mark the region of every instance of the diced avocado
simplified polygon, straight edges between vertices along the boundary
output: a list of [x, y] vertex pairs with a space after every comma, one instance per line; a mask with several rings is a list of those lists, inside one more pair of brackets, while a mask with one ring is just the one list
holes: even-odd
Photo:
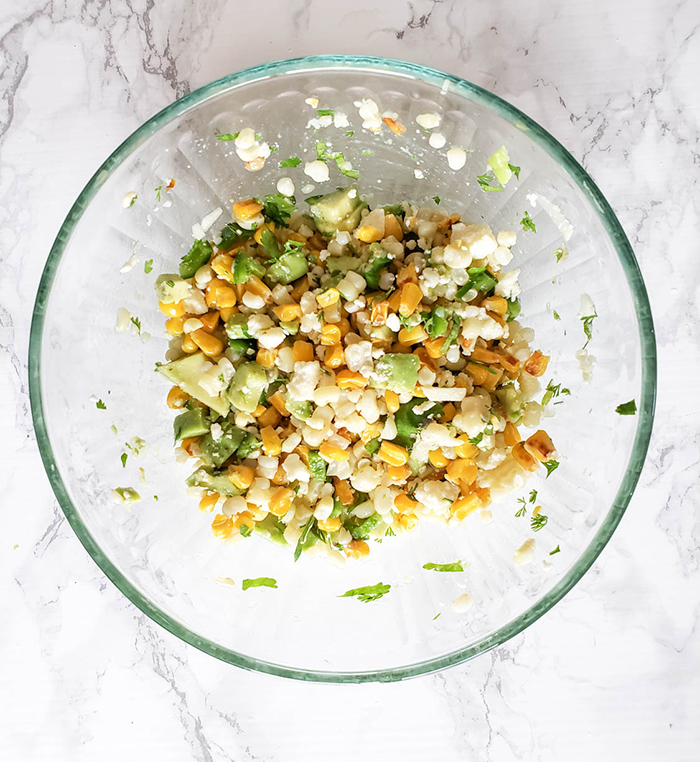
[[202, 367], [205, 362], [209, 364], [208, 358], [200, 351], [167, 364], [158, 366], [157, 371], [174, 384], [178, 386], [193, 397], [222, 416], [226, 415], [230, 408], [230, 401], [222, 394], [214, 397], [199, 384], [199, 380], [202, 374]]
[[219, 423], [222, 429], [221, 435], [215, 440], [210, 431], [200, 439], [199, 444], [202, 459], [207, 465], [219, 467], [234, 454], [246, 436], [246, 432], [237, 428], [232, 422], [224, 420]]
[[294, 321], [286, 322], [280, 321], [280, 327], [284, 330], [287, 335], [292, 336], [297, 334], [299, 330], [300, 326], [300, 321]]
[[509, 157], [508, 152], [505, 146], [501, 146], [494, 154], [489, 157], [488, 164], [492, 170], [496, 178], [501, 185], [505, 186], [513, 174], [509, 165]]
[[240, 339], [229, 339], [229, 346], [233, 354], [234, 354], [240, 357], [246, 357], [249, 353], [254, 355], [254, 342], [250, 340]]
[[235, 257], [233, 267], [234, 283], [244, 283], [248, 281], [250, 277], [254, 275], [261, 278], [265, 271], [265, 267], [250, 255], [243, 252], [238, 252]]
[[234, 375], [227, 393], [230, 401], [235, 408], [243, 412], [252, 413], [256, 408], [260, 401], [261, 394], [268, 384], [267, 374], [263, 368], [255, 362], [247, 362], [240, 365]]
[[366, 281], [369, 288], [375, 291], [379, 286], [379, 282], [383, 269], [391, 263], [392, 259], [384, 248], [379, 243], [371, 243], [370, 248], [371, 258], [363, 270], [362, 274]]
[[261, 448], [261, 441], [256, 438], [253, 434], [247, 433], [237, 451], [237, 457], [241, 460], [256, 456]]
[[309, 268], [306, 257], [300, 252], [293, 252], [295, 253], [285, 254], [267, 269], [266, 277], [272, 282], [286, 285], [306, 274]]
[[326, 270], [330, 273], [340, 273], [343, 275], [349, 271], [360, 271], [363, 267], [365, 262], [364, 258], [350, 255], [330, 256], [326, 261]]
[[285, 526], [278, 518], [269, 513], [262, 521], [256, 523], [255, 527], [255, 531], [269, 541], [284, 545], [287, 545], [284, 535]]
[[304, 421], [311, 417], [313, 411], [311, 402], [307, 400], [303, 401], [298, 401], [287, 396], [285, 400], [285, 403], [290, 413], [300, 420]]
[[213, 251], [212, 247], [207, 241], [201, 240], [195, 240], [189, 252], [182, 257], [179, 269], [180, 276], [183, 278], [192, 278], [200, 267], [202, 267], [210, 261]]
[[208, 433], [212, 421], [207, 417], [205, 408], [197, 407], [196, 408], [185, 411], [176, 417], [173, 423], [174, 433], [174, 437], [176, 442], [186, 438], [195, 437]]
[[315, 222], [317, 228], [323, 235], [331, 236], [338, 231], [353, 231], [358, 225], [361, 218], [361, 212], [367, 206], [360, 198], [356, 187], [347, 187], [306, 201], [310, 206], [310, 212]]
[[250, 339], [252, 338], [247, 329], [247, 316], [240, 313], [235, 313], [226, 321], [225, 328], [227, 335], [230, 339]]
[[395, 353], [393, 354], [385, 354], [376, 361], [372, 378], [372, 385], [378, 388], [386, 388], [398, 393], [413, 390], [417, 384], [420, 365], [420, 360], [416, 355]]
[[177, 302], [189, 296], [191, 286], [177, 274], [163, 274], [157, 277], [154, 287], [159, 301], [167, 304]]
[[233, 496], [240, 495], [241, 491], [235, 487], [229, 479], [226, 471], [217, 471], [211, 468], [205, 467], [200, 467], [187, 478], [186, 482], [187, 486], [194, 487], [200, 487], [229, 497]]
[[507, 418], [513, 423], [518, 423], [522, 416], [522, 406], [523, 402], [521, 393], [511, 384], [501, 387], [496, 390], [496, 395], [499, 400], [505, 409]]
[[519, 299], [515, 298], [516, 299], [507, 299], [508, 306], [507, 307], [506, 320], [509, 322], [516, 319], [520, 315], [521, 309], [521, 305]]

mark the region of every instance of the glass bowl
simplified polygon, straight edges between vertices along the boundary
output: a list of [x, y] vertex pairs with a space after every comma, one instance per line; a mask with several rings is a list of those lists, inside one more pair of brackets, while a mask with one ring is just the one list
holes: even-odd
[[[146, 122], [105, 161], [81, 193], [64, 222], [48, 258], [35, 305], [30, 346], [31, 405], [41, 453], [55, 493], [75, 533], [105, 574], [144, 613], [185, 641], [229, 663], [287, 677], [332, 682], [389, 681], [417, 675], [462, 662], [506, 641], [540, 617], [567, 593], [597, 558], [620, 520], [640, 475], [652, 426], [655, 383], [655, 341], [649, 303], [635, 258], [620, 224], [592, 180], [564, 148], [532, 120], [496, 96], [454, 76], [412, 64], [376, 58], [321, 56], [268, 64], [225, 77], [182, 98]], [[157, 273], [173, 271], [192, 242], [192, 226], [217, 206], [230, 211], [230, 199], [273, 193], [277, 178], [291, 174], [299, 191], [309, 181], [302, 168], [280, 169], [277, 158], [315, 158], [315, 141], [331, 141], [360, 171], [359, 189], [376, 203], [442, 201], [442, 208], [502, 230], [519, 230], [515, 261], [523, 288], [521, 322], [535, 329], [537, 346], [552, 357], [547, 378], [571, 389], [546, 425], [561, 455], [559, 468], [548, 478], [537, 474], [526, 489], [536, 488], [549, 523], [534, 535], [527, 519], [516, 518], [518, 493], [492, 507], [493, 522], [485, 525], [476, 514], [455, 529], [433, 524], [374, 546], [368, 560], [339, 569], [316, 557], [299, 560], [259, 537], [230, 547], [213, 538], [209, 520], [185, 493], [186, 466], [176, 464], [172, 447], [172, 413], [163, 400], [169, 386], [153, 369], [166, 352], [167, 340], [152, 288]], [[261, 171], [250, 173], [220, 134], [235, 132], [249, 125], [278, 148]], [[487, 158], [504, 143], [521, 172], [502, 192], [483, 192], [475, 178], [485, 171]], [[369, 97], [409, 128], [403, 136], [363, 130], [355, 102]], [[590, 294], [598, 313], [589, 350], [597, 360], [590, 383], [585, 383], [575, 353], [586, 343], [578, 306], [582, 292]], [[317, 96], [320, 107], [347, 113], [348, 128], [308, 126], [316, 111], [304, 101]], [[415, 116], [436, 111], [448, 144], [441, 151], [431, 147]], [[347, 590], [380, 582], [392, 584], [391, 593], [370, 603], [340, 596]], [[120, 306], [139, 318], [151, 341], [114, 330]], [[144, 499], [126, 509], [108, 499], [115, 486], [135, 487]], [[423, 563], [461, 560], [469, 564], [462, 575], [424, 571]], [[463, 169], [450, 170], [444, 151], [454, 144], [470, 151]], [[512, 554], [530, 536], [536, 540], [534, 560], [515, 567]], [[146, 440], [144, 451], [123, 465], [119, 457], [133, 436]], [[275, 577], [279, 588], [240, 589], [242, 578]], [[469, 612], [454, 612], [451, 602], [465, 592], [474, 598]], [[527, 209], [537, 224], [537, 234], [520, 232], [519, 221]], [[618, 416], [616, 406], [635, 398], [637, 416]], [[312, 192], [349, 184], [333, 167], [332, 180]], [[559, 263], [552, 252], [565, 242], [570, 255]], [[130, 272], [119, 271], [134, 253], [139, 261]], [[123, 207], [124, 195], [138, 193], [133, 207]], [[153, 273], [143, 272], [148, 259], [153, 259]]]

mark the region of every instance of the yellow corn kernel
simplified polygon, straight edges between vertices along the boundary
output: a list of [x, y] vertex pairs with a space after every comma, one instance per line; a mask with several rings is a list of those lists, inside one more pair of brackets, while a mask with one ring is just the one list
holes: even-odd
[[193, 446], [198, 443], [198, 437], [189, 437], [191, 438], [186, 438], [181, 441], [180, 446], [189, 456], [193, 456], [194, 453]]
[[368, 424], [365, 429], [362, 433], [360, 439], [363, 443], [367, 443], [373, 439], [379, 437], [383, 427], [381, 423], [375, 423], [373, 424]]
[[367, 556], [370, 551], [368, 544], [361, 540], [351, 540], [345, 548], [345, 552], [347, 556], [356, 559]]
[[412, 263], [402, 268], [398, 271], [396, 282], [399, 287], [409, 282], [416, 284], [418, 284], [418, 275], [414, 264]]
[[556, 452], [552, 441], [548, 434], [542, 430], [538, 430], [525, 441], [525, 447], [530, 454], [539, 461], [544, 462], [553, 458]]
[[258, 404], [256, 408], [251, 414], [254, 418], [257, 418], [265, 412], [267, 408], [263, 405], [262, 404]]
[[244, 200], [238, 201], [233, 204], [233, 213], [235, 217], [244, 220], [250, 220], [257, 216], [263, 210], [263, 206], [254, 199], [250, 198]]
[[402, 481], [408, 478], [411, 473], [410, 468], [406, 465], [401, 466], [387, 466], [386, 471], [388, 477], [393, 481]]
[[284, 397], [279, 390], [274, 393], [274, 394], [269, 397], [269, 401], [277, 410], [281, 415], [286, 417], [290, 415], [289, 411], [286, 405]]
[[349, 458], [349, 449], [343, 449], [339, 446], [326, 441], [322, 443], [319, 449], [319, 453], [325, 460], [342, 461], [347, 461]]
[[280, 465], [271, 481], [274, 484], [278, 485], [282, 485], [287, 484], [288, 479], [286, 473], [281, 465]]
[[300, 302], [301, 296], [309, 290], [309, 281], [306, 275], [296, 281], [294, 286], [290, 294], [291, 298], [296, 302]]
[[382, 239], [382, 232], [380, 229], [373, 226], [369, 226], [365, 225], [365, 226], [360, 227], [356, 234], [358, 239], [365, 243], [371, 243], [379, 241]]
[[278, 305], [273, 308], [273, 312], [281, 322], [290, 322], [301, 319], [302, 315], [301, 307], [299, 304], [292, 303], [288, 304]]
[[254, 236], [254, 240], [258, 245], [262, 245], [262, 234], [265, 229], [269, 229], [273, 233], [276, 227], [274, 222], [267, 222], [261, 226], [255, 231]]
[[269, 287], [256, 276], [251, 276], [245, 284], [245, 290], [259, 296], [268, 304], [272, 298], [272, 293]]
[[320, 343], [324, 346], [331, 346], [339, 344], [341, 340], [341, 331], [337, 324], [326, 324], [322, 326]]
[[233, 533], [234, 527], [233, 518], [222, 514], [217, 514], [214, 518], [211, 526], [213, 534], [219, 539], [229, 539]]
[[429, 357], [433, 359], [436, 359], [442, 356], [443, 352], [443, 346], [446, 340], [446, 337], [439, 337], [425, 341], [424, 346]]
[[473, 459], [478, 452], [478, 448], [469, 441], [468, 435], [463, 434], [458, 437], [461, 443], [461, 444], [455, 447], [455, 454], [460, 458], [469, 459]]
[[329, 288], [324, 292], [316, 296], [317, 302], [321, 308], [325, 308], [337, 303], [340, 298], [340, 292], [335, 288]]
[[294, 342], [292, 349], [295, 362], [309, 362], [314, 360], [314, 345], [308, 341], [298, 340]]
[[469, 359], [479, 362], [489, 364], [496, 364], [500, 362], [500, 356], [492, 350], [481, 347], [475, 347], [472, 351]]
[[203, 327], [205, 331], [212, 333], [217, 326], [219, 321], [219, 311], [211, 311], [203, 315], [198, 316], [198, 319], [203, 323]]
[[206, 303], [209, 307], [228, 308], [235, 306], [237, 301], [236, 291], [224, 281], [218, 278], [213, 278], [206, 287], [205, 296]]
[[508, 421], [505, 426], [503, 434], [504, 434], [504, 441], [505, 445], [511, 447], [515, 445], [521, 441], [521, 437], [519, 432], [516, 426], [512, 422]]
[[505, 298], [493, 296], [486, 299], [481, 303], [481, 307], [487, 310], [495, 313], [503, 317], [507, 313], [508, 303]]
[[406, 317], [412, 314], [420, 303], [423, 297], [423, 293], [420, 287], [416, 284], [412, 282], [408, 282], [402, 286], [398, 312], [403, 316]]
[[294, 492], [291, 488], [282, 487], [274, 492], [271, 497], [269, 503], [269, 511], [276, 516], [284, 516], [292, 506], [292, 504], [294, 497]]
[[336, 385], [342, 389], [363, 389], [367, 387], [368, 381], [361, 373], [346, 369], [339, 372], [336, 376]]
[[472, 380], [475, 386], [480, 386], [487, 382], [490, 376], [492, 375], [489, 368], [475, 363], [468, 362], [465, 369], [467, 373]]
[[441, 423], [448, 423], [452, 421], [457, 412], [455, 405], [450, 402], [443, 405], [443, 412], [439, 419]]
[[318, 520], [317, 524], [319, 528], [323, 531], [328, 532], [334, 532], [338, 531], [341, 527], [341, 521], [340, 517], [334, 517], [323, 520]]
[[351, 505], [354, 501], [354, 495], [347, 480], [341, 479], [337, 477], [333, 477], [335, 495], [344, 506]]
[[182, 348], [185, 353], [191, 354], [198, 351], [199, 347], [194, 341], [191, 334], [187, 334], [183, 337], [182, 344]]
[[408, 330], [403, 328], [399, 331], [398, 338], [398, 343], [408, 347], [413, 344], [422, 342], [428, 338], [428, 334], [420, 324]]
[[482, 507], [488, 506], [491, 502], [491, 492], [489, 488], [473, 487], [472, 490], [477, 496], [481, 502]]
[[464, 482], [471, 485], [476, 479], [478, 469], [476, 464], [472, 461], [464, 458], [460, 458], [448, 463], [446, 471], [448, 478], [455, 483]]
[[452, 504], [451, 509], [453, 517], [460, 521], [464, 519], [469, 515], [482, 506], [479, 496], [475, 493], [459, 498]]
[[169, 317], [179, 317], [184, 315], [186, 311], [183, 301], [175, 302], [169, 303], [159, 302], [159, 307], [164, 314]]
[[201, 499], [199, 502], [199, 510], [204, 513], [211, 513], [216, 505], [221, 496], [216, 492], [207, 492]]
[[412, 514], [417, 510], [419, 503], [411, 498], [406, 493], [402, 493], [394, 498], [394, 504], [397, 510], [398, 511], [405, 514]]
[[219, 314], [221, 321], [226, 322], [231, 316], [239, 311], [237, 307], [233, 306], [234, 307], [220, 308], [219, 310]]
[[255, 521], [252, 514], [250, 510], [248, 510], [240, 513], [235, 519], [233, 523], [234, 528], [240, 530], [241, 526], [246, 526], [250, 531], [254, 530], [255, 526]]
[[373, 326], [382, 326], [386, 324], [386, 320], [388, 316], [389, 302], [385, 300], [383, 301], [374, 302], [371, 308], [370, 321]]
[[385, 440], [381, 444], [378, 454], [380, 460], [390, 465], [397, 466], [401, 466], [406, 464], [408, 459], [408, 453], [405, 448]]
[[258, 351], [256, 357], [256, 362], [264, 368], [269, 369], [273, 368], [278, 354], [277, 350], [261, 347]]
[[203, 329], [198, 329], [188, 334], [205, 355], [212, 357], [216, 356], [222, 353], [224, 348], [223, 343], [216, 337], [208, 333]]
[[387, 389], [384, 393], [385, 402], [389, 413], [393, 413], [397, 412], [400, 406], [399, 396], [396, 392]]
[[183, 407], [186, 402], [190, 399], [190, 395], [185, 392], [178, 386], [173, 386], [170, 390], [167, 396], [167, 404], [170, 409], [179, 409]]
[[258, 425], [262, 427], [270, 427], [274, 428], [279, 425], [282, 416], [279, 410], [273, 406], [269, 406], [257, 419]]
[[414, 515], [410, 515], [401, 513], [397, 515], [397, 522], [401, 528], [408, 532], [412, 532], [416, 530], [418, 526], [419, 521], [418, 517]]
[[517, 373], [520, 368], [520, 361], [505, 351], [499, 354], [499, 362], [503, 368], [507, 373]]
[[281, 439], [275, 430], [270, 426], [266, 426], [260, 431], [263, 449], [266, 455], [271, 456], [278, 456], [281, 452]]
[[421, 387], [417, 385], [411, 392], [414, 397], [425, 398], [426, 398], [426, 395], [424, 391]]
[[535, 459], [525, 447], [523, 442], [518, 442], [511, 450], [514, 460], [523, 468], [528, 471], [536, 471], [539, 467], [539, 461]]
[[341, 345], [337, 344], [328, 348], [324, 356], [324, 364], [326, 367], [334, 369], [339, 367], [344, 364], [344, 351]]
[[382, 120], [389, 128], [392, 132], [398, 136], [402, 135], [406, 132], [406, 128], [404, 125], [390, 117], [384, 117]]
[[542, 376], [545, 372], [547, 368], [550, 357], [542, 354], [539, 350], [535, 350], [525, 363], [524, 366], [524, 370], [531, 375], [537, 377]]
[[393, 236], [398, 241], [402, 241], [403, 237], [403, 232], [401, 224], [394, 214], [387, 214], [385, 217], [385, 237], [389, 237]]
[[341, 337], [343, 338], [350, 332], [351, 328], [350, 321], [346, 318], [341, 318], [341, 320], [336, 324], [340, 331]]
[[243, 465], [235, 465], [228, 468], [228, 478], [235, 487], [241, 490], [247, 490], [251, 485], [255, 477], [255, 472], [251, 467]]
[[388, 300], [388, 305], [390, 310], [397, 312], [399, 308], [401, 299], [401, 288], [397, 288], [391, 295]]
[[233, 280], [233, 257], [228, 254], [219, 253], [210, 261], [210, 266], [219, 277], [227, 281], [232, 282]]
[[449, 461], [447, 457], [444, 454], [441, 448], [437, 448], [437, 449], [429, 451], [429, 460], [432, 465], [436, 468], [444, 468], [448, 465]]
[[184, 323], [187, 318], [188, 320], [188, 315], [181, 315], [181, 316], [169, 318], [169, 319], [165, 321], [165, 327], [169, 334], [176, 336], [181, 335], [184, 331]]

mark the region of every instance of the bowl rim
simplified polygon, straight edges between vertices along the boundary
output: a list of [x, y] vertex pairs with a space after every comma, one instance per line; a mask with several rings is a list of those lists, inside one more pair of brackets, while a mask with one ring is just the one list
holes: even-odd
[[[288, 678], [329, 683], [391, 682], [430, 673], [459, 664], [504, 643], [532, 624], [563, 598], [586, 573], [606, 545], [623, 516], [639, 479], [645, 460], [651, 435], [655, 408], [657, 362], [652, 314], [642, 275], [630, 244], [614, 212], [588, 173], [558, 141], [531, 118], [498, 96], [460, 77], [414, 63], [380, 57], [349, 55], [320, 55], [281, 60], [255, 66], [227, 75], [189, 93], [155, 114], [119, 145], [101, 165], [80, 193], [67, 215], [51, 248], [38, 289], [32, 317], [29, 346], [29, 392], [32, 417], [42, 460], [53, 490], [66, 517], [78, 538], [97, 565], [122, 593], [147, 616], [183, 641], [220, 660], [247, 669]], [[537, 144], [563, 166], [596, 211], [617, 253], [629, 284], [637, 317], [641, 348], [642, 381], [634, 444], [628, 465], [616, 496], [597, 533], [577, 561], [547, 594], [522, 613], [476, 643], [441, 656], [405, 666], [361, 672], [339, 672], [298, 669], [250, 657], [220, 646], [197, 634], [160, 610], [120, 573], [94, 540], [69, 497], [55, 461], [44, 414], [41, 387], [41, 350], [46, 309], [57, 268], [75, 227], [89, 204], [109, 176], [137, 147], [178, 116], [207, 99], [233, 87], [278, 75], [318, 69], [348, 69], [371, 70], [420, 80], [439, 87], [448, 87], [470, 100], [494, 111], [517, 129], [528, 134]]]

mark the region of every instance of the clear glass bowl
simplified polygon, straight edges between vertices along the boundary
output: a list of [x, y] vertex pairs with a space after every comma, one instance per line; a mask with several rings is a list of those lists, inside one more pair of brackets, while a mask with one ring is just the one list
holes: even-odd
[[[327, 56], [279, 62], [233, 74], [184, 97], [145, 123], [105, 161], [75, 202], [50, 253], [36, 300], [30, 347], [31, 404], [42, 457], [59, 502], [79, 538], [101, 569], [138, 608], [183, 640], [229, 663], [287, 677], [333, 682], [401, 679], [459, 663], [506, 641], [532, 623], [565, 595], [593, 563], [622, 517], [642, 469], [652, 425], [656, 367], [653, 325], [644, 285], [630, 245], [612, 210], [583, 168], [548, 133], [508, 103], [459, 78], [412, 64], [373, 58]], [[514, 266], [521, 268], [522, 322], [536, 330], [536, 345], [552, 356], [549, 375], [572, 391], [546, 425], [561, 454], [561, 466], [547, 481], [540, 475], [531, 480], [550, 522], [534, 536], [526, 519], [515, 518], [517, 495], [493, 507], [494, 522], [485, 526], [476, 515], [454, 530], [435, 524], [373, 547], [369, 560], [339, 569], [313, 557], [299, 560], [258, 538], [229, 547], [212, 537], [209, 520], [185, 494], [186, 467], [175, 463], [172, 448], [172, 413], [164, 404], [168, 385], [153, 370], [168, 346], [152, 289], [156, 273], [173, 271], [192, 241], [192, 225], [214, 208], [230, 209], [230, 199], [272, 192], [279, 176], [292, 175], [302, 198], [303, 168], [279, 170], [277, 158], [313, 156], [316, 140], [331, 140], [360, 171], [360, 189], [376, 202], [425, 201], [440, 195], [443, 208], [503, 230], [516, 230], [524, 209], [532, 212], [538, 233], [520, 233]], [[280, 149], [257, 174], [246, 171], [229, 143], [217, 140], [216, 133], [234, 132], [249, 125]], [[522, 172], [501, 193], [484, 193], [475, 182], [491, 153], [503, 143]], [[414, 119], [423, 112], [439, 112], [447, 142], [471, 150], [463, 170], [449, 170], [444, 152], [432, 149]], [[363, 130], [354, 102], [367, 96], [396, 113], [409, 130], [400, 139], [385, 128], [380, 137]], [[589, 350], [598, 359], [591, 383], [584, 383], [575, 354], [585, 340], [578, 312], [581, 292], [591, 295], [598, 313]], [[314, 111], [304, 100], [317, 95], [321, 106], [347, 112], [354, 132], [306, 127]], [[532, 192], [550, 201], [573, 226], [568, 258], [558, 264], [552, 252], [564, 241], [555, 216], [525, 199]], [[391, 593], [373, 604], [338, 596], [349, 589], [379, 582], [392, 583]], [[139, 317], [151, 341], [115, 331], [116, 310], [123, 306]], [[128, 510], [108, 500], [114, 486], [134, 486], [145, 499]], [[536, 558], [527, 566], [513, 566], [513, 553], [529, 535], [536, 537]], [[464, 575], [425, 572], [424, 562], [468, 561]], [[147, 441], [146, 454], [119, 462], [125, 442], [136, 435]], [[243, 577], [276, 577], [279, 589], [240, 590]], [[468, 613], [454, 613], [451, 602], [465, 591], [475, 600]], [[636, 417], [617, 416], [615, 406], [634, 398], [639, 408]], [[174, 177], [178, 184], [158, 202], [155, 189]], [[140, 263], [124, 275], [119, 268], [136, 252]], [[132, 209], [121, 206], [128, 190], [139, 194]], [[314, 192], [346, 184], [334, 170], [333, 180]], [[224, 576], [236, 581], [233, 589], [215, 582]], [[103, 399], [107, 410], [98, 410], [90, 395]], [[143, 271], [147, 259], [154, 259], [152, 274]]]

